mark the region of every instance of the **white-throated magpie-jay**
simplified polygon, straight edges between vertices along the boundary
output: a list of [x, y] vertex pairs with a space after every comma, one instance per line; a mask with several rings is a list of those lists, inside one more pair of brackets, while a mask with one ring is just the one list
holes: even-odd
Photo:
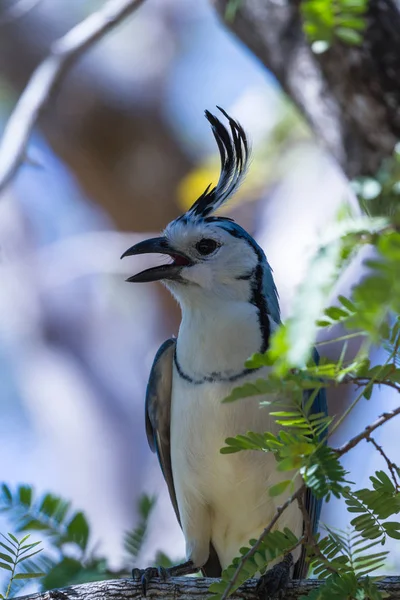
[[[158, 351], [151, 372], [146, 395], [146, 429], [150, 448], [157, 454], [175, 512], [186, 539], [187, 563], [175, 569], [176, 574], [202, 569], [206, 575], [217, 577], [251, 538], [257, 538], [272, 518], [283, 499], [269, 496], [269, 487], [288, 477], [277, 470], [275, 458], [271, 453], [251, 451], [225, 455], [220, 453], [225, 439], [250, 430], [256, 432], [277, 431], [277, 427], [267, 408], [260, 408], [259, 398], [248, 398], [228, 405], [221, 402], [237, 385], [262, 377], [263, 371], [246, 369], [243, 364], [252, 353], [267, 351], [271, 334], [281, 321], [277, 292], [270, 267], [263, 251], [245, 230], [230, 219], [212, 215], [238, 188], [247, 168], [249, 151], [246, 135], [241, 126], [221, 109], [229, 124], [229, 130], [213, 115], [206, 111], [221, 156], [221, 173], [217, 186], [207, 189], [186, 213], [168, 224], [162, 236], [140, 242], [125, 252], [123, 256], [157, 253], [171, 257], [172, 262], [151, 268], [129, 278], [131, 282], [163, 281], [179, 303], [183, 314], [178, 337], [167, 340]], [[304, 551], [299, 548], [267, 574], [266, 592], [273, 594], [286, 583], [296, 562], [295, 576], [300, 577], [305, 575]], [[303, 519], [297, 504], [293, 503], [279, 518], [278, 528], [288, 527], [298, 536], [302, 535]], [[315, 529], [318, 523], [320, 504], [308, 493], [307, 509]], [[314, 412], [326, 412], [325, 392], [321, 390], [314, 402]], [[149, 569], [143, 575], [144, 586], [154, 571]]]

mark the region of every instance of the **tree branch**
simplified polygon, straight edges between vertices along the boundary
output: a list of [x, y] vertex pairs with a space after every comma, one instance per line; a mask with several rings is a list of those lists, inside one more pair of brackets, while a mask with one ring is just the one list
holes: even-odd
[[368, 438], [372, 432], [394, 417], [400, 414], [400, 406], [392, 411], [384, 413], [373, 423], [369, 425], [361, 432], [357, 435], [352, 438], [345, 444], [340, 447], [336, 450], [339, 457], [346, 453], [353, 448], [360, 442], [364, 439]]
[[375, 439], [367, 435], [366, 441], [372, 443], [376, 449], [382, 456], [386, 463], [392, 478], [392, 480], [397, 492], [400, 492], [400, 487], [397, 478], [396, 473], [396, 469], [398, 469], [397, 465], [391, 461], [384, 451], [382, 447], [377, 443]]
[[383, 380], [375, 379], [370, 379], [366, 377], [360, 377], [354, 376], [348, 375], [350, 376], [345, 377], [341, 383], [350, 383], [355, 384], [359, 386], [366, 386], [367, 384], [372, 382], [375, 385], [383, 385], [387, 387], [391, 387], [400, 393], [400, 386], [396, 383], [387, 379], [381, 379]]
[[49, 56], [37, 67], [30, 79], [28, 84], [20, 97], [6, 126], [0, 148], [0, 194], [11, 180], [24, 158], [27, 144], [33, 128], [47, 103], [70, 68], [83, 54], [87, 50], [141, 5], [144, 0], [110, 0], [98, 11], [93, 13], [52, 44]]
[[[95, 582], [67, 587], [59, 590], [55, 590], [19, 597], [18, 600], [97, 600], [101, 599], [114, 600], [131, 600], [141, 598], [141, 583], [128, 579], [121, 579]], [[216, 580], [204, 578], [183, 577], [170, 579], [166, 581], [154, 580], [149, 587], [148, 597], [152, 600], [159, 599], [190, 600], [203, 600], [208, 597], [208, 587]], [[303, 595], [318, 587], [322, 582], [315, 580], [295, 580], [290, 582], [284, 596], [284, 600], [297, 600]], [[388, 600], [400, 600], [400, 577], [388, 577], [378, 582], [378, 588], [383, 592], [388, 592]], [[257, 580], [252, 579], [242, 585], [230, 598], [234, 600], [259, 600], [255, 591]]]

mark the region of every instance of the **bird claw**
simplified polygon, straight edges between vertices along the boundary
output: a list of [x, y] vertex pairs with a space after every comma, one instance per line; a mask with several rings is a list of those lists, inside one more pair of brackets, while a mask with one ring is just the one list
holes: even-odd
[[140, 580], [142, 588], [142, 595], [146, 597], [148, 587], [152, 579], [158, 578], [162, 581], [165, 581], [171, 577], [179, 577], [195, 573], [199, 571], [199, 568], [195, 567], [192, 561], [189, 561], [169, 568], [165, 568], [161, 566], [155, 567], [149, 567], [145, 569], [134, 568], [132, 571], [132, 578], [136, 581]]
[[256, 590], [258, 597], [262, 600], [277, 599], [281, 600], [291, 578], [291, 572], [293, 565], [293, 559], [292, 554], [288, 554], [282, 561], [274, 566], [263, 575], [260, 578], [257, 583]]
[[142, 588], [142, 595], [146, 598], [148, 586], [152, 579], [157, 577], [164, 582], [169, 576], [168, 570], [163, 567], [159, 566], [160, 567], [150, 567], [143, 569], [136, 568], [132, 569], [132, 578], [136, 581], [140, 580]]

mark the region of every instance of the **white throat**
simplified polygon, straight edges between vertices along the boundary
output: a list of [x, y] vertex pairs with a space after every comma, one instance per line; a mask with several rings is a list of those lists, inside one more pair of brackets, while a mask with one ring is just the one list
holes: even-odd
[[254, 353], [260, 350], [263, 341], [259, 323], [257, 308], [248, 302], [242, 301], [228, 301], [215, 297], [210, 297], [195, 305], [182, 305], [182, 318], [177, 341], [177, 357], [178, 363], [183, 372], [194, 379], [200, 379], [206, 376], [210, 376], [214, 373], [221, 373], [225, 378], [243, 372], [245, 360]]

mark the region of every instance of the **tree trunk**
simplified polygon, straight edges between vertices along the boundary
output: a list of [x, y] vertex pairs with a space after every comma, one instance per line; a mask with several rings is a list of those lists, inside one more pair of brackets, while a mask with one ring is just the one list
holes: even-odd
[[[393, 0], [370, 0], [363, 43], [360, 47], [345, 45], [337, 41], [323, 54], [314, 54], [303, 32], [300, 9], [301, 3], [294, 0], [283, 2], [275, 0], [241, 0], [230, 27], [276, 77], [284, 90], [305, 116], [317, 137], [325, 143], [348, 177], [375, 174], [382, 160], [390, 156], [400, 135], [400, 13]], [[229, 0], [215, 0], [217, 8], [223, 17]]]

